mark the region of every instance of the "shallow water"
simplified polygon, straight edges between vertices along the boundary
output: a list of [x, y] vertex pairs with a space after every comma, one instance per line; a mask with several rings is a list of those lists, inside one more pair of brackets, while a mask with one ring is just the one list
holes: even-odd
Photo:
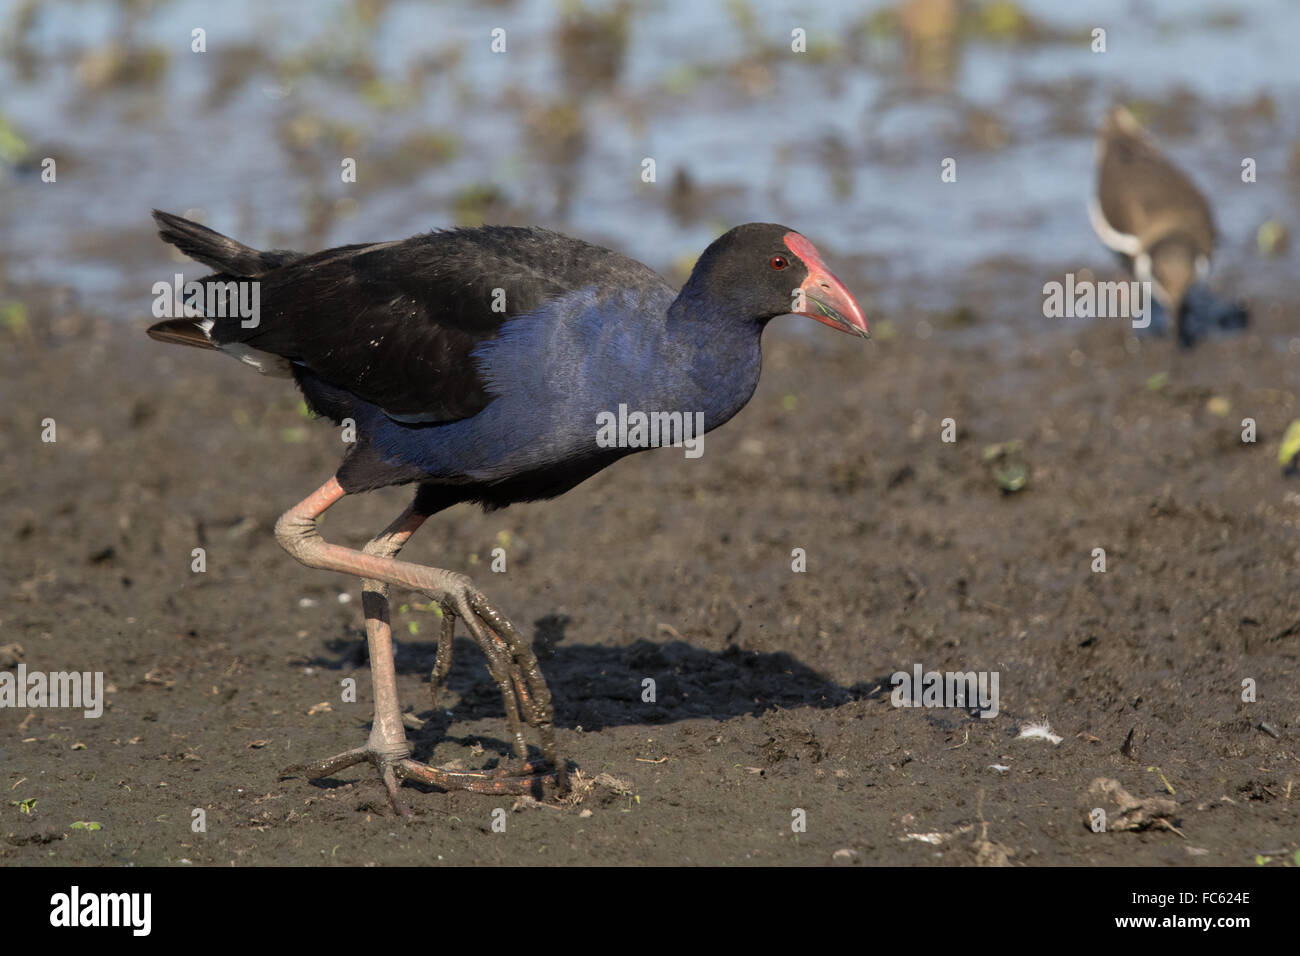
[[[0, 255], [7, 280], [64, 283], [108, 311], [144, 315], [151, 284], [176, 266], [151, 237], [148, 209], [199, 210], [205, 221], [254, 245], [316, 246], [401, 236], [474, 218], [547, 224], [618, 247], [664, 271], [680, 273], [716, 232], [744, 220], [780, 220], [813, 236], [842, 274], [867, 287], [874, 315], [953, 307], [967, 295], [959, 278], [981, 263], [1017, 263], [1024, 271], [1008, 281], [1030, 301], [1041, 284], [1067, 268], [1109, 269], [1111, 261], [1089, 229], [1084, 205], [1092, 185], [1092, 130], [1113, 99], [1146, 104], [1155, 134], [1212, 199], [1223, 235], [1219, 267], [1251, 291], [1284, 288], [1296, 253], [1264, 261], [1255, 250], [1255, 230], [1270, 217], [1296, 222], [1298, 189], [1286, 163], [1300, 133], [1300, 78], [1291, 49], [1300, 34], [1300, 4], [1278, 0], [1229, 7], [1216, 2], [1029, 2], [1019, 6], [1047, 35], [1021, 40], [962, 35], [951, 78], [926, 84], [906, 70], [896, 26], [875, 26], [888, 4], [702, 3], [674, 0], [629, 4], [622, 30], [595, 27], [596, 40], [561, 41], [557, 2], [334, 4], [295, 2], [164, 3], [133, 19], [116, 4], [42, 2], [28, 30], [16, 30], [22, 4], [1, 1], [0, 118], [26, 145], [26, 161], [0, 163]], [[130, 82], [103, 65], [116, 37], [130, 51], [158, 51], [166, 63], [155, 75]], [[403, 142], [433, 132], [454, 154], [413, 154]], [[57, 183], [41, 183], [36, 165], [47, 154], [60, 161]], [[358, 159], [358, 183], [341, 183], [338, 164], [345, 155]], [[788, 52], [793, 27], [807, 29], [809, 54]], [[1258, 183], [1240, 183], [1242, 156], [1258, 160]], [[1106, 27], [1108, 52], [1091, 53], [1087, 32]], [[208, 53], [190, 52], [190, 30], [206, 28]], [[957, 183], [939, 182], [944, 157], [957, 159]], [[494, 27], [506, 28], [506, 54], [489, 49]], [[497, 203], [474, 202], [473, 186], [495, 188]], [[657, 182], [640, 181], [644, 157], [657, 161]]]

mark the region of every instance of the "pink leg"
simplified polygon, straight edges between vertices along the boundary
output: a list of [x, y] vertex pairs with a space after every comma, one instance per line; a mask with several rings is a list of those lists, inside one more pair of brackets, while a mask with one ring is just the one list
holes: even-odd
[[[316, 779], [368, 759], [376, 764], [396, 810], [406, 813], [398, 796], [399, 778], [411, 778], [446, 788], [500, 793], [525, 792], [547, 780], [566, 787], [565, 768], [556, 751], [550, 694], [531, 648], [511, 623], [461, 574], [395, 560], [394, 556], [426, 518], [410, 507], [360, 552], [323, 541], [316, 528], [316, 519], [346, 494], [334, 478], [285, 514], [276, 523], [276, 537], [289, 553], [306, 566], [352, 574], [363, 578], [363, 598], [375, 701], [375, 717], [368, 745], [322, 761], [287, 769], [284, 774], [303, 772]], [[439, 770], [411, 760], [398, 702], [387, 592], [392, 584], [423, 592], [440, 605], [445, 614], [433, 676], [441, 678], [449, 666], [455, 617], [461, 618], [488, 659], [489, 669], [502, 694], [517, 764], [507, 772], [468, 772]], [[555, 770], [545, 775], [526, 760], [527, 747], [520, 719], [521, 710], [528, 725], [538, 729], [544, 756]]]

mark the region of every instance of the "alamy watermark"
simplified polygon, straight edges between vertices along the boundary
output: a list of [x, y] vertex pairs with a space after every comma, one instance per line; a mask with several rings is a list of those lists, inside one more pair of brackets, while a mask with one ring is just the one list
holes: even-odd
[[108, 928], [118, 927], [131, 929], [134, 937], [148, 936], [151, 931], [152, 894], [148, 892], [99, 893], [82, 892], [78, 885], [73, 885], [68, 893], [56, 893], [50, 897], [51, 910], [49, 920], [51, 926], [61, 928], [93, 927]]
[[603, 411], [596, 414], [596, 444], [602, 448], [628, 448], [683, 447], [685, 458], [698, 458], [703, 454], [704, 412], [628, 411], [627, 404], [619, 404], [617, 412]]
[[28, 671], [25, 663], [19, 663], [16, 673], [0, 670], [0, 708], [65, 708], [82, 709], [84, 717], [92, 719], [100, 717], [103, 712], [103, 692], [104, 676], [102, 672], [54, 672]]
[[172, 283], [160, 281], [153, 284], [151, 291], [154, 296], [152, 313], [155, 318], [214, 318], [237, 317], [241, 319], [241, 327], [248, 329], [256, 328], [260, 323], [260, 282], [255, 280], [203, 281], [185, 282], [182, 274], [176, 273]]
[[999, 672], [950, 672], [924, 671], [922, 664], [916, 663], [911, 674], [902, 670], [893, 674], [890, 681], [894, 688], [891, 694], [891, 704], [896, 707], [915, 707], [977, 709], [981, 718], [990, 719], [999, 714]]
[[1074, 273], [1066, 273], [1065, 282], [1051, 281], [1043, 285], [1043, 315], [1048, 318], [1126, 318], [1131, 320], [1133, 328], [1144, 329], [1151, 324], [1152, 296], [1152, 285], [1150, 281], [1104, 282], [1076, 278]]

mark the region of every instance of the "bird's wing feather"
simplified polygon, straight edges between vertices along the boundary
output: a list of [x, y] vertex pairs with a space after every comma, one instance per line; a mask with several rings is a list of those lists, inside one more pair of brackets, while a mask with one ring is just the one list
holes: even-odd
[[486, 227], [431, 233], [400, 242], [327, 251], [304, 257], [260, 275], [260, 320], [256, 328], [245, 330], [237, 319], [218, 320], [212, 338], [219, 343], [238, 341], [305, 366], [325, 381], [379, 407], [398, 421], [449, 422], [476, 415], [493, 399], [473, 354], [482, 343], [494, 338], [505, 321], [524, 316], [546, 319], [548, 303], [579, 288], [607, 289], [664, 282], [646, 266], [593, 245], [540, 229]]
[[1139, 136], [1121, 134], [1114, 137], [1103, 152], [1100, 165], [1099, 197], [1100, 211], [1107, 225], [1119, 234], [1134, 237], [1135, 243], [1145, 248], [1157, 241], [1172, 228], [1187, 233], [1202, 252], [1208, 255], [1214, 246], [1215, 230], [1208, 202], [1188, 177], [1168, 160], [1155, 146]]

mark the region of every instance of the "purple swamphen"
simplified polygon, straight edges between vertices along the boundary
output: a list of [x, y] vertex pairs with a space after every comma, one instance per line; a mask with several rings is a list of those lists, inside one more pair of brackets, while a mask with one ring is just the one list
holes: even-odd
[[[710, 430], [726, 422], [750, 400], [760, 376], [762, 330], [773, 317], [794, 313], [867, 338], [863, 311], [804, 236], [781, 225], [750, 223], [730, 230], [706, 248], [680, 292], [646, 266], [609, 250], [539, 228], [483, 227], [436, 231], [399, 241], [351, 245], [314, 253], [261, 252], [181, 217], [155, 211], [162, 239], [214, 270], [187, 299], [187, 316], [160, 322], [147, 330], [154, 339], [227, 352], [265, 373], [293, 377], [313, 412], [355, 427], [355, 439], [335, 476], [277, 520], [277, 540], [300, 563], [361, 577], [376, 711], [367, 746], [291, 770], [318, 779], [365, 760], [375, 764], [398, 813], [400, 779], [483, 792], [522, 792], [550, 781], [566, 787], [566, 767], [556, 750], [551, 696], [529, 643], [464, 575], [395, 559], [403, 545], [428, 517], [456, 503], [475, 502], [490, 510], [560, 495], [640, 446], [598, 440], [598, 423], [622, 406], [648, 414], [678, 414]], [[432, 680], [436, 686], [449, 669], [455, 618], [463, 619], [501, 692], [516, 759], [493, 772], [438, 769], [412, 759], [399, 708], [389, 620], [389, 585], [421, 591], [444, 610]], [[412, 504], [360, 551], [325, 542], [316, 530], [316, 519], [345, 495], [405, 482], [418, 485]], [[544, 764], [529, 760], [524, 724], [538, 733]]]

